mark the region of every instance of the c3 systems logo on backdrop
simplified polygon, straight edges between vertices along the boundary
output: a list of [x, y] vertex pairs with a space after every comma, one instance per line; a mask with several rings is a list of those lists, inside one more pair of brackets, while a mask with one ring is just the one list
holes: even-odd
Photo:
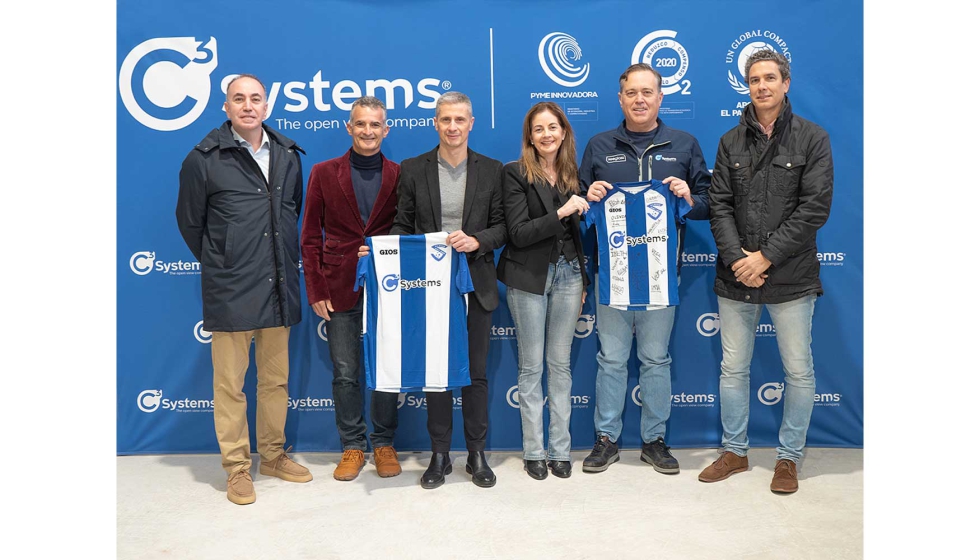
[[592, 314], [581, 314], [577, 322], [574, 333], [575, 338], [583, 339], [589, 337], [594, 332], [595, 326], [596, 315]]
[[689, 253], [685, 252], [681, 254], [681, 262], [683, 267], [712, 267], [716, 265], [717, 255], [712, 253]]
[[718, 313], [704, 313], [696, 320], [696, 328], [701, 335], [707, 337], [712, 337], [719, 333], [721, 324], [720, 317]]
[[519, 386], [515, 385], [508, 390], [506, 394], [506, 400], [509, 405], [513, 408], [519, 409], [520, 407]]
[[841, 395], [840, 393], [815, 393], [814, 398], [814, 406], [840, 407]]
[[150, 39], [139, 44], [128, 53], [121, 66], [119, 74], [119, 89], [122, 100], [129, 113], [140, 123], [149, 128], [161, 131], [173, 131], [181, 129], [194, 122], [205, 110], [211, 94], [211, 74], [217, 67], [217, 44], [215, 38], [199, 39], [192, 37], [171, 37]]
[[323, 341], [328, 342], [328, 337], [326, 327], [326, 320], [322, 319], [317, 326], [317, 334]]
[[756, 337], [776, 337], [776, 330], [773, 324], [769, 323], [759, 323], [756, 328]]
[[[749, 95], [749, 89], [744, 71], [745, 62], [754, 53], [761, 50], [771, 50], [783, 54], [791, 64], [792, 62], [792, 55], [785, 40], [772, 31], [758, 29], [742, 33], [729, 46], [725, 59], [728, 66], [728, 83], [735, 92], [744, 95]], [[733, 110], [721, 109], [721, 116], [740, 117], [744, 108], [751, 102], [747, 101], [740, 101]]]
[[212, 333], [203, 329], [203, 325], [204, 321], [202, 320], [195, 324], [193, 332], [194, 336], [198, 342], [203, 344], [207, 344], [211, 343], [212, 339]]
[[683, 95], [690, 95], [691, 81], [682, 79], [689, 69], [690, 62], [688, 54], [684, 46], [675, 40], [677, 32], [672, 30], [657, 30], [646, 35], [635, 45], [631, 58], [631, 64], [643, 62], [648, 64], [658, 71], [662, 76], [661, 88], [664, 94], [668, 95], [679, 92]]
[[817, 259], [821, 266], [844, 266], [845, 263], [846, 253], [840, 252], [817, 252]]
[[768, 406], [774, 405], [780, 402], [782, 398], [785, 384], [776, 382], [771, 382], [762, 385], [759, 389], [757, 395], [760, 402]]
[[492, 325], [491, 327], [490, 340], [516, 340], [516, 326], [502, 326]]
[[405, 404], [406, 403], [407, 395], [406, 393], [400, 393], [398, 394], [397, 403], [397, 409], [401, 409]]
[[[422, 410], [427, 410], [427, 397], [414, 394], [399, 393], [397, 408], [401, 408], [405, 406], [411, 409]], [[452, 398], [454, 410], [461, 410], [462, 406], [462, 396]]]
[[165, 262], [157, 259], [155, 251], [137, 251], [129, 258], [129, 266], [132, 272], [138, 275], [143, 276], [147, 275], [154, 270], [160, 272], [171, 275], [200, 275], [200, 263], [193, 261], [185, 261]]
[[588, 77], [590, 69], [590, 64], [586, 63], [582, 66], [577, 65], [582, 58], [582, 52], [576, 39], [570, 35], [560, 32], [552, 32], [545, 36], [539, 44], [538, 51], [539, 63], [544, 71], [555, 83], [569, 88], [576, 87], [585, 82]]
[[288, 399], [289, 409], [300, 412], [318, 412], [333, 411], [335, 407], [333, 398], [323, 398], [325, 397], [316, 398], [307, 396], [299, 398], [293, 398], [291, 395]]
[[[714, 394], [691, 394], [683, 392], [679, 394], [671, 394], [671, 408], [706, 407], [714, 407], [718, 396]], [[631, 392], [632, 401], [638, 406], [642, 406], [642, 395], [638, 384]]]
[[163, 391], [159, 389], [141, 391], [136, 399], [138, 408], [145, 413], [151, 413], [161, 408], [165, 410], [177, 412], [213, 412], [214, 405], [212, 400], [183, 398], [175, 400], [163, 398]]

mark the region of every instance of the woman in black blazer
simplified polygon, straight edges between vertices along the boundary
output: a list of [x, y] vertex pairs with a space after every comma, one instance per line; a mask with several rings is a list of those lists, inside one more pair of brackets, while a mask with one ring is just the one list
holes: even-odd
[[[580, 196], [573, 131], [561, 108], [553, 102], [541, 102], [531, 108], [524, 119], [521, 158], [505, 165], [502, 180], [503, 202], [509, 239], [497, 266], [497, 276], [507, 287], [507, 303], [515, 322], [518, 346], [518, 375], [525, 469], [531, 477], [540, 480], [547, 476], [549, 467], [554, 475], [565, 478], [571, 475], [569, 422], [571, 411], [571, 388], [570, 355], [574, 332], [585, 297], [586, 277], [579, 224], [581, 215], [588, 210], [589, 204]], [[544, 361], [548, 364], [549, 447], [546, 454], [543, 443], [543, 402], [541, 381]]]

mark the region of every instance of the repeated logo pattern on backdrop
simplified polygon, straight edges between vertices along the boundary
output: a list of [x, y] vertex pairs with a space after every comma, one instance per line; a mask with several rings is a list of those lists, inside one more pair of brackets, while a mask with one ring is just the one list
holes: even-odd
[[[427, 1], [388, 5], [383, 12], [353, 3], [329, 0], [306, 4], [284, 24], [263, 27], [264, 50], [225, 16], [235, 5], [175, 0], [167, 11], [153, 11], [137, 2], [118, 5], [117, 229], [117, 404], [119, 453], [217, 452], [212, 419], [211, 333], [202, 329], [201, 268], [177, 232], [174, 210], [180, 164], [197, 142], [226, 119], [222, 107], [228, 82], [241, 72], [259, 75], [269, 92], [266, 124], [304, 147], [303, 170], [348, 150], [351, 140], [345, 129], [351, 103], [362, 94], [373, 94], [385, 102], [390, 133], [381, 146], [387, 158], [397, 162], [435, 147], [434, 110], [437, 98], [448, 90], [462, 91], [472, 98], [475, 123], [469, 138], [471, 148], [507, 163], [519, 157], [522, 119], [529, 107], [538, 101], [554, 101], [568, 114], [580, 158], [590, 137], [619, 125], [623, 117], [617, 98], [619, 74], [633, 62], [647, 62], [662, 74], [664, 98], [659, 115], [665, 124], [694, 134], [711, 169], [720, 136], [736, 124], [750, 102], [743, 61], [757, 49], [773, 49], [786, 55], [792, 62], [791, 98], [796, 112], [828, 129], [833, 146], [836, 177], [832, 217], [818, 235], [818, 259], [826, 295], [818, 300], [813, 321], [813, 344], [817, 383], [809, 445], [863, 446], [863, 227], [863, 88], [861, 6], [844, 0], [778, 7], [759, 0], [739, 0], [724, 18], [705, 18], [698, 6], [679, 2], [655, 14], [628, 1], [571, 2], [558, 11], [546, 6], [475, 2], [457, 15], [451, 40], [431, 27], [432, 17], [447, 4]], [[716, 447], [721, 440], [719, 382], [722, 324], [712, 289], [718, 257], [707, 221], [689, 221], [680, 258], [680, 300], [672, 336], [672, 412], [666, 440], [676, 447]], [[338, 450], [327, 323], [304, 305], [303, 321], [291, 329], [287, 440], [298, 451]], [[493, 314], [489, 362], [491, 450], [521, 449], [521, 433], [517, 379], [518, 334], [500, 285], [501, 305]], [[751, 438], [754, 445], [776, 445], [785, 387], [773, 320], [763, 311], [757, 327], [751, 377]], [[593, 280], [577, 321], [572, 346], [572, 436], [575, 449], [592, 447], [599, 330]], [[425, 393], [399, 394], [399, 427], [395, 443], [400, 450], [428, 450]], [[630, 361], [622, 446], [638, 447], [641, 400], [636, 355]], [[362, 29], [350, 23], [368, 19], [398, 50], [363, 40]], [[454, 449], [463, 449], [460, 392], [454, 392]], [[254, 351], [244, 387], [254, 415]], [[594, 274], [594, 233], [584, 235], [589, 270]], [[382, 286], [395, 289], [401, 279], [394, 277]], [[610, 242], [629, 243], [622, 233]]]

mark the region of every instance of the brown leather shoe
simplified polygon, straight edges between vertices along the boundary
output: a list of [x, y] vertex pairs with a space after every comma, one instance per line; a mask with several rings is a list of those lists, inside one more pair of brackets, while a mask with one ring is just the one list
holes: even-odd
[[260, 463], [260, 474], [277, 477], [287, 481], [300, 483], [312, 480], [312, 475], [307, 468], [295, 462], [289, 458], [286, 452], [290, 450], [291, 446], [274, 460]]
[[247, 469], [234, 472], [228, 477], [227, 484], [227, 498], [232, 502], [239, 505], [247, 505], [255, 502], [256, 497], [251, 476]]
[[785, 459], [780, 459], [776, 464], [774, 471], [774, 475], [770, 487], [771, 491], [775, 493], [795, 493], [798, 489], [798, 481], [796, 463], [791, 460]]
[[747, 457], [741, 457], [732, 452], [726, 451], [716, 460], [702, 471], [699, 475], [698, 479], [703, 482], [717, 482], [726, 479], [733, 474], [748, 470], [748, 462]]
[[393, 446], [379, 446], [374, 449], [374, 460], [378, 475], [385, 478], [399, 475], [402, 471], [401, 467], [398, 460], [397, 454]]
[[336, 468], [333, 475], [336, 480], [345, 481], [349, 481], [355, 479], [365, 464], [364, 452], [357, 449], [349, 449], [344, 451], [341, 461]]

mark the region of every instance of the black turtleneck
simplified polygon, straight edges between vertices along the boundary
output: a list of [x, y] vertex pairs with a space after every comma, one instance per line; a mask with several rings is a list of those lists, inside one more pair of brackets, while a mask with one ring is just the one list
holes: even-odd
[[352, 185], [357, 201], [358, 208], [365, 226], [368, 221], [375, 201], [381, 189], [383, 161], [381, 151], [371, 156], [362, 156], [352, 149], [350, 153], [351, 175]]

